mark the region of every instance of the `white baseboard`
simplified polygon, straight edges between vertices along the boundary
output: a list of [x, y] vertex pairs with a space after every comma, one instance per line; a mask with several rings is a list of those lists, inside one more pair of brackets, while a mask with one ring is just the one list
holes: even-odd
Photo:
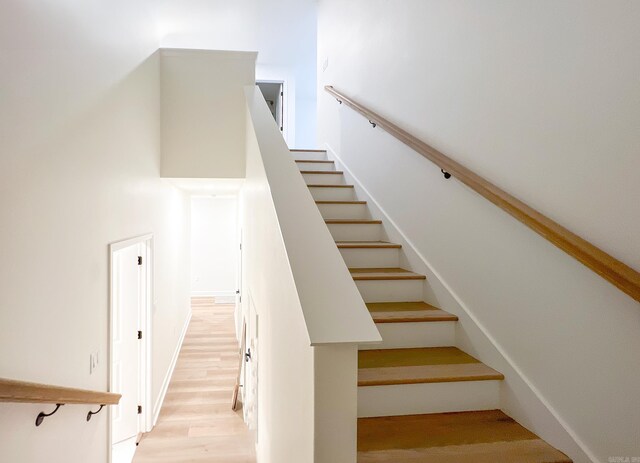
[[235, 291], [231, 290], [232, 291], [192, 291], [191, 296], [194, 297], [214, 297], [216, 303], [234, 303], [236, 299], [236, 295]]
[[191, 320], [192, 314], [191, 310], [190, 310], [184, 325], [177, 345], [169, 367], [164, 379], [159, 395], [154, 406], [153, 415], [153, 426], [156, 425], [167, 391], [169, 385], [174, 371], [181, 348], [189, 325]]
[[192, 291], [191, 293], [191, 297], [214, 297], [216, 294], [216, 292], [214, 291]]

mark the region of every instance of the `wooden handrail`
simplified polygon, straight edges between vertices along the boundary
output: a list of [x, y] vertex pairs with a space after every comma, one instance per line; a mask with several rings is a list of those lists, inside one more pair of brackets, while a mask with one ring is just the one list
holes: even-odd
[[640, 273], [542, 214], [445, 155], [431, 146], [415, 137], [378, 114], [368, 109], [330, 86], [325, 86], [326, 91], [342, 103], [364, 116], [368, 120], [434, 163], [446, 173], [450, 174], [469, 187], [502, 209], [607, 280], [637, 301], [640, 301]]
[[72, 404], [82, 404], [113, 405], [118, 404], [121, 397], [120, 394], [105, 392], [63, 387], [44, 384], [20, 381], [0, 378], [0, 402], [31, 403]]

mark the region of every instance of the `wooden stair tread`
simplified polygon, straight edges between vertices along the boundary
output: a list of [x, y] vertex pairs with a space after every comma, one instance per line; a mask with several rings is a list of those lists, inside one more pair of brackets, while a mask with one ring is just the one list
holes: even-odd
[[499, 410], [367, 418], [358, 419], [357, 435], [358, 463], [496, 463], [571, 463], [571, 459], [545, 442], [536, 435]]
[[421, 275], [402, 268], [348, 268], [354, 280], [422, 280], [426, 279], [426, 275]]
[[301, 170], [303, 171], [299, 171], [303, 174], [317, 174], [338, 175], [342, 175], [344, 171], [332, 171], [312, 170]]
[[370, 312], [375, 323], [392, 323], [415, 322], [428, 322], [457, 321], [458, 317], [445, 311], [424, 302], [386, 302], [382, 303], [366, 303], [367, 307]]
[[337, 247], [343, 249], [364, 249], [369, 248], [373, 249], [384, 248], [401, 248], [401, 244], [392, 243], [381, 241], [336, 241]]
[[304, 160], [296, 159], [295, 162], [300, 163], [334, 163], [334, 161], [328, 160]]
[[291, 149], [288, 151], [293, 152], [325, 152], [326, 154], [326, 150], [312, 149]]
[[325, 219], [325, 223], [330, 224], [381, 224], [382, 222], [381, 220], [369, 219]]
[[360, 204], [364, 204], [368, 203], [366, 201], [356, 200], [316, 200], [315, 203], [318, 204], [334, 204], [343, 205]]
[[344, 184], [308, 184], [307, 187], [310, 188], [354, 188], [354, 185]]
[[503, 380], [504, 376], [466, 353], [454, 347], [433, 347], [425, 348], [386, 349], [358, 351], [358, 386], [366, 386], [447, 382], [495, 380]]

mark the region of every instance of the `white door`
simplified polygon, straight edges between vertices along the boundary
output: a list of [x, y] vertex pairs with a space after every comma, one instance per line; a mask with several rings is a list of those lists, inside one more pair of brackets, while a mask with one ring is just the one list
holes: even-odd
[[277, 88], [276, 111], [276, 121], [281, 131], [283, 132], [283, 112], [284, 108], [283, 103], [283, 85], [284, 84], [280, 83]]
[[243, 260], [242, 255], [242, 230], [240, 230], [239, 238], [238, 269], [236, 283], [237, 288], [236, 290], [235, 305], [234, 320], [235, 322], [236, 336], [239, 342], [242, 343], [241, 335], [242, 335], [243, 318], [242, 301], [242, 264]]
[[140, 322], [142, 295], [141, 267], [138, 256], [142, 256], [140, 243], [118, 250], [113, 254], [112, 269], [112, 358], [111, 391], [122, 394], [119, 405], [112, 407], [112, 463], [130, 463], [133, 457], [137, 435], [139, 430], [138, 417], [138, 406], [140, 402], [140, 341], [138, 337]]

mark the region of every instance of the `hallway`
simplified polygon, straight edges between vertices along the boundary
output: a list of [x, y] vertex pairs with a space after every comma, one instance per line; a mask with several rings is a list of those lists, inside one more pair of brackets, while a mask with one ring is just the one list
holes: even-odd
[[226, 463], [255, 463], [255, 447], [253, 437], [244, 424], [241, 411], [233, 412], [230, 405], [237, 370], [238, 350], [233, 324], [234, 304], [214, 304], [213, 298], [192, 298], [193, 314], [157, 424], [152, 432], [144, 436], [137, 449], [134, 463], [168, 463], [191, 462]]

